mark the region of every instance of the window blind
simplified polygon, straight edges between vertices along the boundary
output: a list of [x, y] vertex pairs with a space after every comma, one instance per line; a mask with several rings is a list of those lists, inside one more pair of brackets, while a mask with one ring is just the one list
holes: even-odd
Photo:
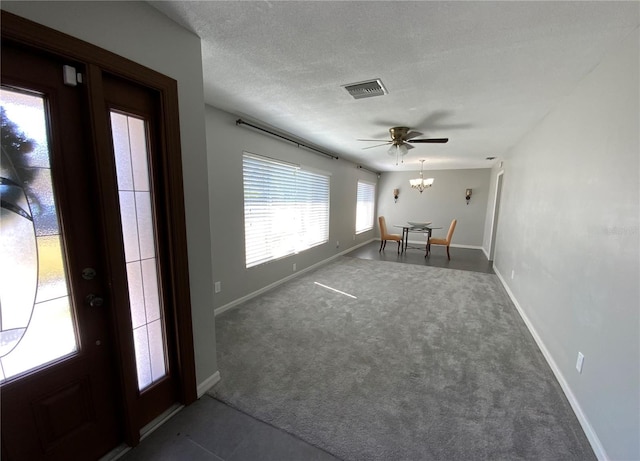
[[373, 229], [375, 198], [375, 184], [358, 180], [357, 185], [357, 197], [356, 220], [356, 233], [359, 233]]
[[299, 252], [328, 241], [329, 227], [329, 176], [305, 170], [298, 166], [252, 154], [243, 154], [245, 245], [246, 267], [252, 267], [276, 259]]

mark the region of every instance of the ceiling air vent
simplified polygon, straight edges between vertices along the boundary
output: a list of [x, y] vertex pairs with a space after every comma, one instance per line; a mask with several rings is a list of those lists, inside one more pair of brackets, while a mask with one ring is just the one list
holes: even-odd
[[376, 80], [367, 81], [345, 85], [344, 87], [354, 99], [359, 99], [371, 97], [380, 96], [387, 94], [387, 90], [383, 85], [380, 79], [374, 79]]

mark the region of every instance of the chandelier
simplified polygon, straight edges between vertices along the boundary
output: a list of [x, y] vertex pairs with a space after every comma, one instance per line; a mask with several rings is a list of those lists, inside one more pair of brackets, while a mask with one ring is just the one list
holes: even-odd
[[421, 163], [420, 177], [415, 179], [410, 179], [411, 187], [417, 189], [421, 193], [426, 189], [432, 187], [434, 180], [434, 178], [430, 178], [424, 179], [423, 176], [423, 165], [425, 160], [419, 160], [423, 163]]

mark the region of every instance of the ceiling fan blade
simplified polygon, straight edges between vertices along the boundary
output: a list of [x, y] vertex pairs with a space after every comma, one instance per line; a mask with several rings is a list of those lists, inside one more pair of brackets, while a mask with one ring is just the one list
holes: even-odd
[[385, 146], [391, 143], [392, 142], [387, 142], [383, 144], [373, 145], [375, 146], [364, 147], [363, 150], [368, 149], [374, 148], [376, 147]]
[[418, 136], [422, 136], [424, 134], [416, 131], [411, 131], [404, 137], [405, 141], [408, 140], [412, 139]]
[[415, 147], [410, 144], [405, 142], [404, 145], [406, 146], [407, 150], [413, 149]]
[[413, 143], [447, 143], [449, 139], [447, 138], [432, 138], [428, 139], [419, 139], [409, 140], [406, 142]]

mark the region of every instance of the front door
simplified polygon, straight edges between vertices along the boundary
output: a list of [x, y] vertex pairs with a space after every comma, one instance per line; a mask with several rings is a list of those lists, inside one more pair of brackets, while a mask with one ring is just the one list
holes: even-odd
[[123, 442], [134, 447], [143, 434], [178, 403], [188, 404], [196, 400], [196, 390], [179, 130], [177, 81], [100, 48], [2, 11], [1, 93], [2, 147], [0, 166], [0, 386], [2, 413], [2, 455], [4, 460], [61, 459], [95, 460]]
[[69, 65], [84, 74], [84, 66], [42, 53], [32, 52], [3, 40], [1, 94], [2, 127], [0, 253], [0, 374], [2, 417], [2, 451], [4, 459], [97, 459], [123, 440], [120, 421], [122, 413], [118, 369], [115, 365], [115, 336], [111, 326], [108, 284], [110, 280], [101, 250], [101, 212], [96, 194], [95, 159], [92, 150], [86, 95], [82, 88], [63, 83], [63, 65]]

